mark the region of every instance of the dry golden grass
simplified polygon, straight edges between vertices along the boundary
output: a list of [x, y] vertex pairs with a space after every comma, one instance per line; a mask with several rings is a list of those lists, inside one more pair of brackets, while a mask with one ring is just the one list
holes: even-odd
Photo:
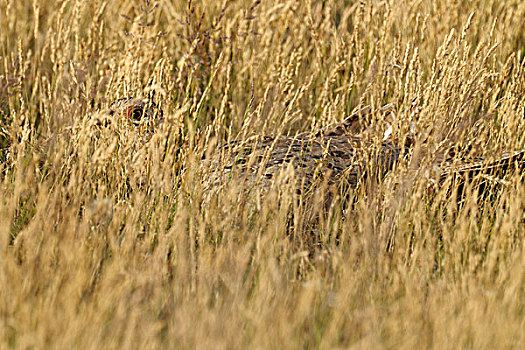
[[[458, 184], [452, 181], [434, 187], [428, 177], [448, 149], [455, 148], [457, 161], [465, 155], [490, 157], [525, 147], [525, 4], [522, 0], [455, 1], [413, 0], [391, 1], [231, 1], [226, 4], [204, 1], [1, 1], [0, 13], [0, 348], [415, 348], [519, 348], [525, 346], [525, 270], [524, 225], [525, 187], [520, 173], [490, 183], [489, 193], [480, 199], [472, 185], [457, 200]], [[243, 191], [235, 180], [210, 196], [200, 159], [217, 144], [254, 135], [288, 135], [317, 129], [344, 118], [356, 108], [369, 105], [374, 109], [391, 102], [395, 107], [394, 133], [401, 141], [415, 125], [416, 143], [411, 153], [382, 181], [369, 186], [327, 208], [315, 195], [305, 205], [285, 171], [265, 195]], [[149, 96], [164, 109], [165, 124], [149, 141], [118, 120], [103, 127], [98, 122], [111, 102], [122, 96]], [[375, 133], [367, 134], [373, 144], [387, 125], [377, 112], [366, 121]], [[315, 228], [307, 228], [306, 205], [318, 215]]]

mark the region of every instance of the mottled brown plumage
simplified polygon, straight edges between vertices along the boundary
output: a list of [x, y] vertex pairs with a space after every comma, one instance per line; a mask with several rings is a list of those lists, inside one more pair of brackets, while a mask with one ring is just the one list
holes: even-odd
[[481, 158], [473, 162], [464, 162], [458, 166], [447, 165], [442, 168], [440, 180], [443, 181], [448, 176], [452, 174], [463, 175], [470, 179], [481, 173], [488, 173], [501, 176], [513, 170], [523, 170], [525, 166], [525, 149], [503, 154], [502, 155], [493, 159], [489, 159]]
[[[367, 106], [354, 113], [341, 122], [333, 124], [316, 132], [307, 132], [291, 136], [254, 136], [245, 140], [236, 140], [220, 146], [203, 159], [201, 163], [205, 188], [210, 189], [225, 184], [233, 178], [237, 178], [263, 188], [269, 188], [271, 184], [282, 171], [292, 168], [296, 182], [305, 189], [309, 189], [318, 184], [337, 185], [343, 184], [350, 187], [356, 187], [361, 179], [365, 180], [371, 177], [380, 180], [391, 171], [400, 157], [408, 153], [413, 140], [405, 140], [403, 147], [395, 142], [391, 135], [378, 142], [365, 142], [362, 136], [365, 115], [371, 112], [371, 107]], [[525, 166], [525, 149], [516, 152], [508, 153], [494, 159], [486, 159], [479, 157], [473, 162], [465, 161], [459, 165], [449, 165], [444, 162], [436, 165], [437, 173], [433, 179], [435, 183], [442, 184], [447, 177], [452, 176], [466, 180], [472, 180], [477, 174], [496, 174], [500, 177], [511, 171], [518, 169], [522, 171]], [[150, 133], [162, 120], [162, 112], [157, 105], [147, 100], [125, 98], [117, 101], [110, 106], [111, 111], [127, 117], [132, 124]], [[393, 105], [386, 105], [377, 111], [385, 116], [393, 111]]]
[[234, 176], [267, 189], [280, 172], [289, 168], [293, 168], [295, 180], [305, 189], [310, 189], [317, 184], [325, 184], [329, 186], [343, 184], [352, 187], [356, 187], [360, 179], [366, 176], [381, 178], [391, 170], [399, 157], [404, 152], [401, 148], [390, 141], [378, 141], [378, 148], [372, 148], [370, 144], [366, 144], [361, 137], [357, 136], [358, 124], [364, 113], [368, 112], [369, 108], [365, 107], [344, 120], [314, 133], [310, 132], [301, 133], [295, 136], [255, 136], [246, 140], [234, 141], [221, 146], [208, 158], [203, 160], [203, 167], [207, 169], [204, 182], [207, 188], [212, 188], [225, 183]]
[[[219, 151], [204, 162], [212, 171], [210, 184], [214, 185], [226, 180], [234, 173], [247, 179], [260, 181], [262, 185], [269, 186], [271, 182], [279, 172], [291, 165], [294, 170], [296, 178], [306, 187], [325, 181], [330, 185], [343, 181], [355, 187], [361, 177], [365, 174], [366, 168], [365, 161], [366, 157], [361, 138], [345, 134], [333, 134], [329, 135], [304, 133], [296, 136], [280, 136], [275, 138], [270, 136], [254, 137], [244, 141], [234, 141], [221, 147]], [[400, 148], [395, 146], [390, 142], [382, 142], [380, 150], [374, 156], [378, 174], [382, 176], [390, 171], [401, 153]]]

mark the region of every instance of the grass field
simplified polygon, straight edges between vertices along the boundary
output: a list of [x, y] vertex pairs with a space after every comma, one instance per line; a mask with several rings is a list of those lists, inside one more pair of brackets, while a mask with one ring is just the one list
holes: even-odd
[[[0, 0], [0, 348], [30, 349], [173, 348], [523, 348], [525, 344], [525, 186], [518, 172], [499, 178], [485, 176], [462, 188], [452, 176], [438, 186], [430, 180], [436, 164], [454, 149], [453, 162], [462, 158], [493, 157], [525, 147], [525, 2], [519, 0], [283, 1], [150, 1], [98, 0], [22, 1]], [[367, 117], [370, 144], [378, 142], [389, 124], [399, 142], [414, 134], [416, 145], [385, 178], [324, 206], [322, 190], [306, 199], [296, 191], [290, 168], [265, 192], [247, 192], [234, 180], [219, 190], [210, 188], [200, 159], [223, 142], [258, 135], [288, 135], [320, 129], [369, 104], [374, 112], [387, 103], [394, 105], [394, 117], [387, 120], [378, 112]], [[111, 102], [126, 96], [150, 97], [163, 109], [164, 124], [150, 139], [104, 111]], [[490, 184], [482, 197], [476, 187], [480, 180]]]

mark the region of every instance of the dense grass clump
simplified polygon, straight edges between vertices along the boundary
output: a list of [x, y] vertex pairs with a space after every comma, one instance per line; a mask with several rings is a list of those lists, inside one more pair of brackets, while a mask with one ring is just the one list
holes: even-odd
[[[516, 348], [525, 346], [525, 187], [521, 172], [480, 176], [465, 184], [452, 175], [437, 183], [433, 175], [445, 159], [451, 165], [525, 148], [525, 3], [521, 1], [413, 1], [205, 1], [34, 1], [0, 1], [0, 348], [317, 348], [357, 347], [362, 348]], [[218, 145], [259, 135], [294, 135], [317, 130], [344, 118], [362, 106], [372, 107], [365, 119], [367, 145], [378, 145], [389, 126], [397, 143], [404, 145], [409, 135], [415, 143], [383, 180], [364, 183], [353, 189], [321, 187], [314, 194], [296, 190], [293, 169], [286, 169], [262, 192], [234, 178], [219, 189], [212, 187], [202, 158], [216, 151]], [[163, 110], [164, 122], [155, 134], [146, 136], [105, 110], [114, 100], [129, 96], [149, 98]], [[388, 103], [394, 107], [388, 118], [378, 110]], [[328, 206], [324, 199], [329, 193], [334, 199]]]

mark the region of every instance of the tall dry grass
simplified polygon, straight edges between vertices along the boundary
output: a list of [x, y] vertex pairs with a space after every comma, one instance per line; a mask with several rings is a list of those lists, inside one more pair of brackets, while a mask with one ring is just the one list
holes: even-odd
[[[450, 181], [435, 187], [430, 179], [435, 165], [453, 150], [456, 159], [492, 156], [525, 147], [524, 3], [520, 1], [256, 1], [56, 1], [0, 1], [0, 348], [325, 348], [344, 347], [367, 348], [517, 348], [525, 346], [525, 314], [524, 187], [520, 173], [489, 181], [488, 193], [480, 198], [473, 184], [458, 198], [458, 183]], [[395, 105], [394, 135], [400, 140], [413, 131], [417, 139], [412, 151], [385, 179], [327, 207], [314, 198], [309, 204], [319, 216], [314, 230], [304, 230], [303, 203], [286, 171], [265, 195], [244, 192], [235, 181], [210, 196], [200, 159], [222, 142], [265, 134], [280, 135], [313, 130], [342, 119], [356, 108], [370, 104], [375, 110], [387, 103]], [[165, 123], [150, 140], [103, 111], [112, 100], [129, 95], [149, 97], [163, 107]], [[388, 124], [376, 112], [367, 119], [371, 144], [378, 141]]]

